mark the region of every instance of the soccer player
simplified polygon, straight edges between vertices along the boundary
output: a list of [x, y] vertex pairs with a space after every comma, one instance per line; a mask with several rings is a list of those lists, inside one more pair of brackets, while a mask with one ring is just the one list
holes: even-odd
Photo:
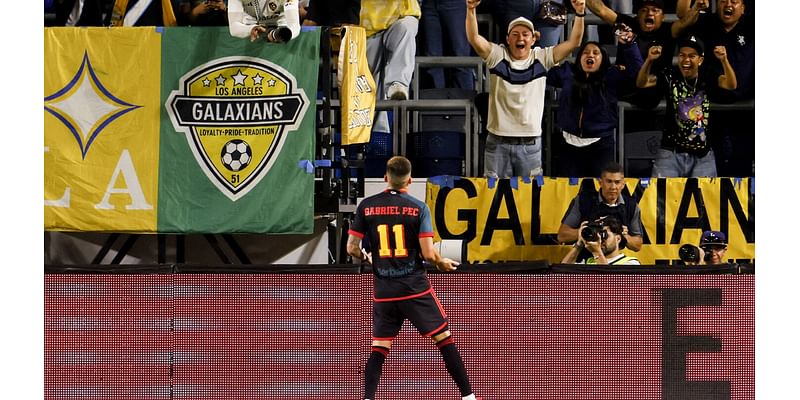
[[[440, 351], [449, 373], [458, 386], [463, 400], [475, 400], [463, 362], [449, 330], [447, 317], [427, 277], [422, 259], [436, 266], [438, 270], [445, 272], [456, 270], [458, 263], [440, 255], [433, 245], [433, 232], [430, 211], [426, 204], [408, 194], [407, 189], [411, 182], [411, 162], [404, 157], [396, 155], [388, 161], [384, 178], [389, 187], [383, 192], [366, 198], [359, 203], [349, 234], [347, 250], [351, 256], [371, 262], [374, 274], [373, 333], [372, 350], [365, 367], [365, 400], [374, 399], [382, 367], [393, 341], [407, 318], [415, 326], [421, 335], [431, 338]], [[373, 246], [369, 255], [362, 250], [361, 241], [366, 235]]]

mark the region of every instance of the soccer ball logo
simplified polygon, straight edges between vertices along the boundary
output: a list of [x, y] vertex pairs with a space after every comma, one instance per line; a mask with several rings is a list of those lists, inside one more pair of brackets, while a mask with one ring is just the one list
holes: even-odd
[[229, 170], [235, 172], [239, 171], [247, 166], [250, 162], [252, 157], [252, 153], [249, 145], [245, 141], [238, 139], [234, 139], [227, 142], [222, 149], [221, 156], [222, 164]]

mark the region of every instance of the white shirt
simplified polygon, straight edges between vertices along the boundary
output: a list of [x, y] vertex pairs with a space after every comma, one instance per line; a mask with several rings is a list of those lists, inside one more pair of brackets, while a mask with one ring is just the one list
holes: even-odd
[[[542, 132], [541, 126], [543, 114], [547, 70], [557, 65], [553, 58], [553, 47], [532, 49], [529, 57], [524, 60], [513, 60], [506, 47], [491, 42], [491, 51], [484, 61], [489, 69], [497, 68], [497, 71], [492, 71], [489, 78], [491, 86], [487, 124], [487, 129], [492, 133], [499, 136], [524, 137], [541, 136]], [[512, 83], [502, 77], [501, 74], [507, 74], [521, 81]]]
[[232, 36], [242, 38], [249, 38], [252, 29], [257, 25], [276, 27], [287, 27], [292, 31], [292, 40], [299, 35], [300, 29], [298, 5], [297, 1], [287, 0], [229, 0], [228, 5], [228, 9], [229, 31]]

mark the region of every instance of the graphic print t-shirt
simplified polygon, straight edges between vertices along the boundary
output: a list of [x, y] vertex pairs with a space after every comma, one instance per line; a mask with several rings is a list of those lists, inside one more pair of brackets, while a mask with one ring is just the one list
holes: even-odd
[[668, 70], [659, 78], [659, 84], [666, 93], [666, 113], [665, 134], [662, 140], [662, 147], [673, 148], [678, 151], [692, 154], [698, 157], [704, 157], [709, 152], [708, 130], [709, 102], [707, 92], [708, 75], [702, 70], [696, 79], [685, 79], [677, 69], [673, 68], [672, 70]]

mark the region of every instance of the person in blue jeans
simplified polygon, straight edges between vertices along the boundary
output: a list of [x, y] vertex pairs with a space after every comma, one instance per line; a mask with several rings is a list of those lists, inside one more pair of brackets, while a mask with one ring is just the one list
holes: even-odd
[[[463, 0], [423, 0], [421, 4], [421, 21], [424, 40], [424, 56], [471, 56], [471, 48], [466, 36], [465, 24], [466, 10]], [[454, 87], [473, 91], [474, 85], [474, 77], [471, 69], [464, 67], [454, 68], [453, 84], [448, 85], [443, 68], [430, 68], [425, 71], [432, 79], [435, 88]]]
[[616, 143], [616, 129], [618, 125], [618, 94], [621, 89], [634, 83], [638, 72], [642, 64], [642, 59], [637, 46], [633, 41], [634, 35], [631, 29], [620, 33], [618, 40], [618, 53], [624, 53], [629, 65], [612, 65], [608, 54], [600, 43], [592, 41], [584, 43], [577, 53], [578, 58], [575, 63], [566, 62], [548, 71], [547, 84], [562, 89], [558, 95], [559, 106], [557, 118], [558, 125], [562, 132], [558, 154], [559, 164], [558, 176], [576, 177], [599, 176], [603, 166], [615, 159]]
[[662, 46], [652, 46], [637, 77], [636, 86], [641, 89], [657, 88], [657, 93], [666, 98], [666, 108], [661, 146], [657, 154], [652, 175], [659, 177], [717, 177], [714, 153], [709, 144], [708, 122], [709, 110], [709, 91], [724, 90], [733, 91], [737, 86], [737, 79], [733, 68], [728, 60], [725, 46], [714, 46], [713, 54], [723, 66], [723, 71], [719, 74], [700, 67], [704, 60], [704, 47], [701, 41], [692, 36], [678, 42], [678, 64], [671, 69], [664, 70], [658, 75], [651, 74], [651, 68], [655, 60], [661, 56]]
[[540, 36], [533, 23], [524, 17], [519, 17], [510, 22], [507, 29], [506, 43], [502, 45], [490, 42], [478, 33], [476, 9], [481, 0], [466, 0], [468, 8], [466, 22], [467, 38], [475, 51], [483, 60], [489, 72], [488, 78], [490, 85], [487, 124], [488, 133], [484, 153], [484, 176], [491, 178], [529, 177], [543, 175], [542, 162], [542, 121], [544, 106], [547, 71], [556, 66], [580, 46], [583, 34], [585, 11], [585, 0], [571, 0], [576, 13], [569, 39], [554, 46], [539, 48], [533, 46]]

